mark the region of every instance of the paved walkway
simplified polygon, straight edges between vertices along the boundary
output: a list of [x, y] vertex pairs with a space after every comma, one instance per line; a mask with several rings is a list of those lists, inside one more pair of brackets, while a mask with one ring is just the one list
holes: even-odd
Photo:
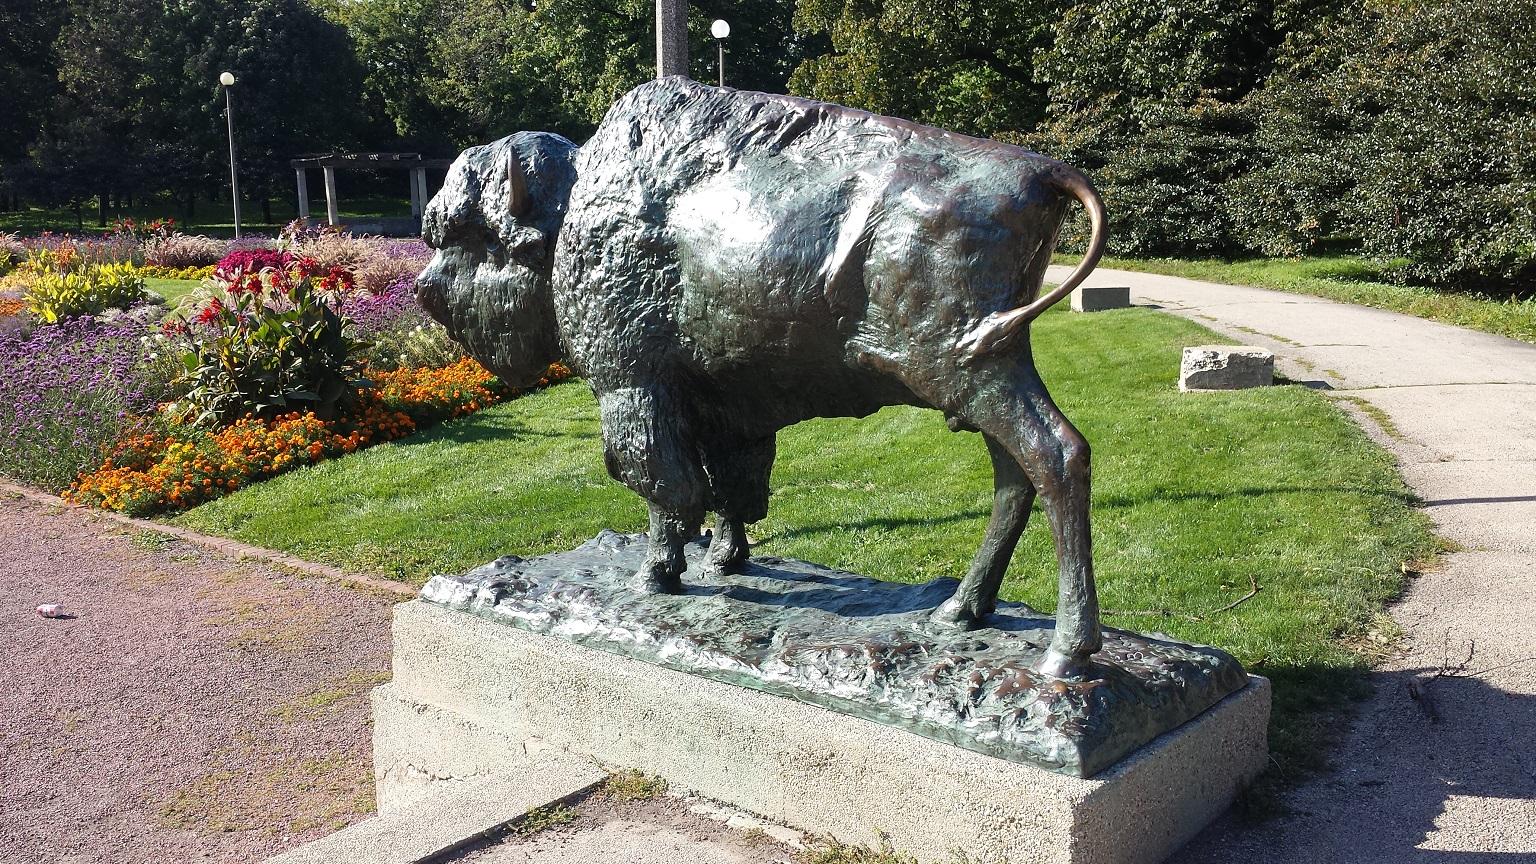
[[[1403, 652], [1377, 672], [1375, 690], [1333, 760], [1335, 771], [1297, 789], [1288, 801], [1292, 814], [1260, 827], [1220, 822], [1173, 860], [1179, 864], [1314, 862], [1333, 864], [1533, 864], [1536, 860], [1536, 532], [1536, 346], [1406, 316], [1313, 297], [1124, 271], [1098, 270], [1087, 285], [1130, 285], [1134, 303], [1154, 304], [1240, 341], [1274, 350], [1282, 375], [1323, 388], [1377, 429], [1373, 435], [1396, 456], [1404, 477], [1422, 499], [1441, 535], [1463, 548], [1414, 581], [1391, 613], [1404, 630]], [[1459, 667], [1470, 651], [1463, 675], [1436, 675], [1443, 666]], [[1067, 268], [1053, 268], [1047, 279], [1062, 279]]]
[[[164, 535], [130, 528], [101, 514], [57, 507], [0, 492], [0, 864], [162, 864], [166, 862], [252, 863], [359, 819], [373, 807], [368, 689], [389, 677], [391, 595], [377, 596], [311, 576], [238, 560]], [[43, 619], [33, 609], [47, 602], [62, 603], [72, 618]]]

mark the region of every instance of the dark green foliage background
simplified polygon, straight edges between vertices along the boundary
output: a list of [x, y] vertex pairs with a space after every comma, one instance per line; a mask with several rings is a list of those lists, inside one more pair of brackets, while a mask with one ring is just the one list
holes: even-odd
[[[725, 66], [731, 86], [807, 95], [1029, 146], [1084, 167], [1100, 185], [1113, 216], [1112, 251], [1123, 256], [1274, 256], [1357, 249], [1376, 259], [1398, 281], [1509, 296], [1536, 295], [1536, 40], [1530, 39], [1534, 0], [771, 0], [690, 2], [692, 75], [707, 82], [717, 75], [710, 19], [731, 21]], [[343, 148], [420, 150], [439, 157], [520, 129], [543, 129], [585, 138], [616, 96], [654, 74], [653, 0], [63, 0], [7, 0], [0, 19], [0, 210], [26, 201], [75, 208], [157, 198], [190, 204], [218, 194], [226, 171], [218, 71], [238, 74], [239, 142], [249, 191], [259, 202], [291, 195], [286, 160], [301, 153]]]

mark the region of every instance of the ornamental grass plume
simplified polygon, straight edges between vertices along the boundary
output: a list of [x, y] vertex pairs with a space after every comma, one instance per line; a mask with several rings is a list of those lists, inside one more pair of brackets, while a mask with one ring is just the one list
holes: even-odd
[[292, 245], [291, 250], [296, 256], [313, 259], [323, 268], [340, 267], [350, 270], [375, 256], [381, 238], [354, 235], [340, 231], [324, 231], [315, 236], [300, 240]]
[[50, 491], [64, 490], [79, 473], [93, 470], [101, 463], [106, 449], [146, 422], [158, 403], [170, 395], [168, 382], [174, 377], [175, 359], [152, 337], [145, 321], [130, 314], [109, 322], [91, 318], [68, 319], [58, 325], [0, 334], [0, 448], [0, 475]]
[[383, 293], [404, 280], [414, 280], [427, 265], [431, 257], [431, 250], [419, 240], [381, 240], [376, 245], [372, 254], [354, 267], [356, 283], [358, 287], [373, 293]]
[[145, 244], [145, 264], [168, 270], [180, 270], [205, 267], [218, 264], [228, 253], [225, 242], [218, 239], [199, 235], [190, 235], [178, 232], [165, 235], [153, 235]]

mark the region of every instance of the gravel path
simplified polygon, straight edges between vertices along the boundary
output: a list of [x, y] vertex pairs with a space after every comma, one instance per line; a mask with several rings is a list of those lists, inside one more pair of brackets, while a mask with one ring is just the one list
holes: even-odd
[[[350, 823], [373, 810], [368, 688], [388, 678], [391, 599], [339, 586], [330, 581], [241, 562], [90, 514], [5, 495], [0, 498], [0, 813], [0, 861], [9, 864], [180, 862], [251, 862]], [[55, 601], [79, 617], [69, 620], [41, 619], [33, 607]]]
[[1374, 675], [1374, 692], [1331, 757], [1332, 771], [1291, 790], [1287, 816], [1255, 827], [1223, 819], [1172, 859], [1173, 864], [1292, 864], [1536, 864], [1536, 346], [1411, 317], [1307, 296], [1122, 271], [1098, 270], [1088, 285], [1130, 285], [1135, 302], [1154, 304], [1225, 334], [1236, 343], [1268, 347], [1285, 375], [1328, 391], [1392, 453], [1441, 535], [1462, 547], [1433, 571], [1414, 579], [1391, 613], [1405, 634], [1397, 652]]

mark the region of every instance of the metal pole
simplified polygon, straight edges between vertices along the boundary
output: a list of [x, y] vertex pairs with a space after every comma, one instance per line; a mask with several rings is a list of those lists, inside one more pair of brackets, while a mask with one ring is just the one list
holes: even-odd
[[686, 75], [688, 70], [687, 48], [687, 0], [656, 0], [657, 76]]
[[717, 39], [718, 59], [717, 64], [719, 80], [719, 87], [723, 88], [725, 86], [724, 82], [723, 59], [723, 39]]
[[237, 160], [233, 122], [231, 88], [225, 85], [226, 108], [229, 142], [234, 230], [235, 239], [239, 239], [241, 235], [241, 223], [240, 196], [238, 183]]

